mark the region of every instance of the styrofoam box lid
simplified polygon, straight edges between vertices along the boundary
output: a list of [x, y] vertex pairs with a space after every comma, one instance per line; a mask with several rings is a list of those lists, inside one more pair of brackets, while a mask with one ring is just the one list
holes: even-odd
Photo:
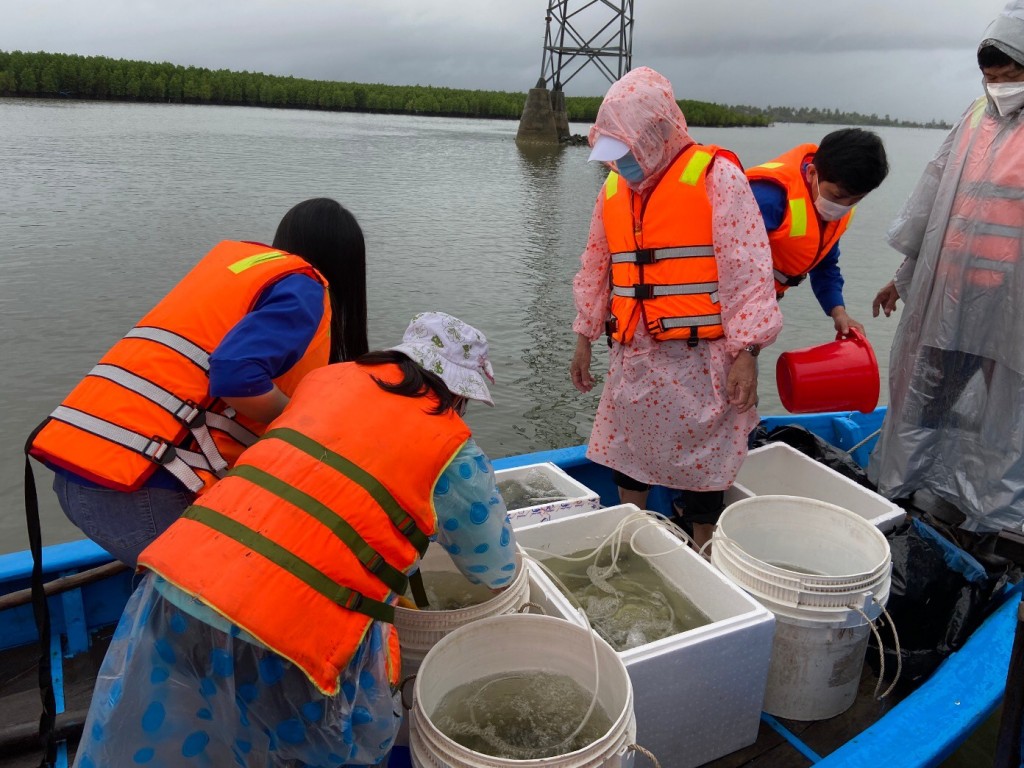
[[[497, 482], [512, 480], [519, 480], [534, 472], [539, 471], [548, 479], [556, 490], [565, 495], [567, 501], [578, 499], [599, 499], [599, 494], [571, 477], [555, 464], [550, 462], [544, 462], [506, 469], [495, 470], [495, 478]], [[532, 507], [524, 507], [528, 509]]]
[[[775, 621], [771, 612], [733, 583], [682, 541], [664, 529], [637, 521], [626, 526], [623, 539], [627, 541], [637, 529], [643, 526], [643, 530], [634, 540], [639, 551], [671, 553], [651, 559], [651, 565], [710, 618], [712, 623], [677, 635], [664, 638], [620, 653], [625, 660], [661, 653], [667, 646], [693, 642], [729, 632], [736, 628], [763, 621]], [[566, 555], [597, 546], [613, 532], [625, 516], [641, 511], [634, 505], [626, 504], [578, 514], [570, 517], [516, 529], [517, 542], [531, 558], [542, 559], [543, 555], [537, 551]], [[558, 606], [562, 613], [575, 611], [571, 604], [558, 590], [546, 575], [530, 573], [535, 582], [549, 585], [554, 594], [548, 595], [548, 600]], [[531, 571], [538, 569], [531, 563]]]
[[906, 513], [902, 508], [875, 492], [855, 482], [785, 443], [776, 442], [750, 450], [737, 476], [733, 488], [727, 496], [727, 503], [750, 496], [777, 495], [801, 496], [833, 504], [846, 509], [869, 521], [882, 531], [888, 531], [902, 523]]

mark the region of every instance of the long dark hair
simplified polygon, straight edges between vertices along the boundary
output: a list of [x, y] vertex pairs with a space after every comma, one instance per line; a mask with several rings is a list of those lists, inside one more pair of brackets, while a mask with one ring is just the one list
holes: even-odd
[[410, 358], [405, 353], [395, 350], [367, 352], [356, 360], [357, 364], [364, 366], [376, 366], [388, 364], [395, 364], [399, 366], [403, 377], [400, 381], [391, 383], [373, 377], [378, 386], [385, 391], [405, 397], [423, 397], [434, 394], [439, 403], [429, 412], [437, 416], [453, 408], [456, 397], [438, 375], [424, 368]]
[[336, 201], [329, 198], [313, 198], [297, 204], [284, 215], [277, 229], [272, 246], [299, 256], [319, 271], [327, 280], [332, 312], [330, 363], [353, 360], [368, 351], [367, 330], [365, 245], [362, 231], [354, 216]]

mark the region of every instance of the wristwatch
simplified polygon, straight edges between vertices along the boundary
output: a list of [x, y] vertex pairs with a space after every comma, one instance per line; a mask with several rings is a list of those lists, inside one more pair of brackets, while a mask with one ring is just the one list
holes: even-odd
[[760, 345], [756, 344], [750, 344], [743, 347], [743, 350], [749, 353], [752, 357], [756, 358], [758, 356], [761, 349]]

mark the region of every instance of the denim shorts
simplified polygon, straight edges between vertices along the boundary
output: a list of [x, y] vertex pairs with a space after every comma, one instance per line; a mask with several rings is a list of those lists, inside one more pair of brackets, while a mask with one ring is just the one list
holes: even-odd
[[142, 550], [173, 523], [192, 502], [195, 496], [183, 489], [175, 490], [156, 487], [145, 487], [133, 492], [125, 492], [78, 483], [56, 472], [53, 487], [61, 507], [68, 518], [88, 537], [116, 558], [134, 568]]

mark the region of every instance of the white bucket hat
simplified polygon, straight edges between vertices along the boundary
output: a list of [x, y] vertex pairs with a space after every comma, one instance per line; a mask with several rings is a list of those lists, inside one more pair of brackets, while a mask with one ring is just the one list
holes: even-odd
[[420, 365], [440, 377], [453, 394], [480, 401], [493, 406], [487, 382], [494, 382], [493, 370], [488, 355], [488, 344], [484, 335], [477, 329], [450, 315], [440, 312], [424, 312], [414, 316], [404, 334], [402, 343], [389, 349], [403, 352]]

